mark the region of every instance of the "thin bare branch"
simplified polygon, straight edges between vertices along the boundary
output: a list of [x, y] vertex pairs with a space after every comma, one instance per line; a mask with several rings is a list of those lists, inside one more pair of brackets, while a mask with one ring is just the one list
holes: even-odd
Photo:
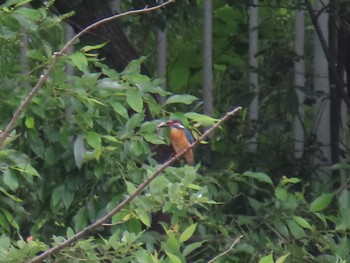
[[153, 7], [146, 7], [142, 9], [130, 11], [115, 15], [101, 20], [87, 27], [72, 38], [60, 51], [53, 54], [53, 58], [47, 69], [45, 69], [38, 79], [38, 81], [31, 91], [24, 99], [18, 107], [14, 114], [12, 118], [0, 136], [0, 150], [2, 149], [5, 141], [11, 132], [15, 127], [17, 122], [24, 111], [32, 100], [37, 94], [42, 87], [45, 82], [54, 69], [61, 55], [66, 53], [67, 49], [80, 37], [85, 34], [90, 30], [99, 26], [106, 23], [121, 17], [129, 15], [134, 14], [149, 12], [159, 9], [175, 1], [176, 0], [169, 0], [161, 4]]
[[235, 239], [232, 244], [228, 249], [216, 256], [212, 259], [209, 261], [208, 262], [208, 263], [212, 263], [216, 261], [216, 260], [230, 252], [236, 245], [237, 244], [238, 244], [240, 240], [243, 236], [244, 235], [241, 235]]
[[209, 135], [213, 131], [217, 128], [224, 122], [228, 119], [236, 114], [243, 108], [238, 107], [233, 110], [229, 112], [214, 125], [209, 129], [204, 132], [202, 136], [201, 136], [192, 144], [189, 147], [177, 154], [172, 158], [161, 166], [156, 172], [137, 187], [134, 193], [130, 195], [120, 203], [112, 210], [100, 219], [95, 222], [74, 235], [70, 238], [55, 246], [29, 261], [29, 263], [36, 263], [41, 262], [56, 253], [59, 252], [66, 247], [70, 246], [77, 242], [81, 238], [97, 231], [97, 227], [98, 228], [108, 221], [115, 215], [119, 212], [139, 195], [156, 177], [165, 171], [165, 169], [171, 165], [179, 159], [187, 152], [197, 145]]

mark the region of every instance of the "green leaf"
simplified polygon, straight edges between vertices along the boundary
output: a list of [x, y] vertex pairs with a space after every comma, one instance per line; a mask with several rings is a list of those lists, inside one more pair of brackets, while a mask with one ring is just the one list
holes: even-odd
[[86, 150], [84, 146], [84, 139], [82, 135], [78, 135], [74, 143], [74, 154], [75, 162], [78, 168], [81, 169], [84, 160], [84, 156], [86, 152]]
[[33, 129], [35, 125], [35, 122], [33, 117], [27, 117], [25, 120], [25, 124], [28, 129]]
[[109, 103], [112, 107], [114, 111], [125, 119], [128, 119], [129, 117], [127, 109], [118, 102], [114, 101], [110, 101]]
[[16, 175], [13, 170], [6, 168], [3, 173], [3, 178], [4, 182], [12, 191], [16, 191], [18, 187], [19, 183], [18, 184], [18, 179]]
[[185, 116], [190, 119], [199, 123], [203, 126], [211, 126], [215, 124], [218, 120], [210, 117], [206, 115], [201, 114], [194, 112], [189, 112], [184, 114], [186, 115]]
[[277, 187], [275, 190], [275, 194], [278, 199], [282, 201], [286, 201], [287, 199], [288, 193], [286, 189], [281, 187]]
[[17, 9], [16, 9], [14, 13], [23, 15], [25, 17], [33, 21], [38, 21], [42, 18], [41, 13], [39, 10], [31, 8], [22, 7]]
[[179, 257], [178, 257], [170, 252], [166, 250], [165, 251], [166, 255], [168, 256], [172, 263], [182, 263], [182, 262]]
[[140, 140], [134, 140], [131, 144], [129, 148], [132, 153], [136, 156], [139, 156], [144, 153], [143, 145], [142, 144]]
[[182, 234], [181, 235], [179, 239], [179, 242], [182, 243], [186, 241], [190, 238], [191, 238], [196, 229], [197, 225], [197, 223], [193, 224], [186, 228]]
[[130, 107], [134, 110], [139, 113], [142, 112], [143, 108], [143, 106], [142, 93], [137, 89], [133, 88], [129, 88], [126, 93], [126, 100]]
[[131, 182], [127, 181], [126, 180], [127, 190], [129, 194], [134, 194], [136, 190], [136, 187]]
[[151, 219], [150, 214], [145, 211], [141, 209], [136, 209], [136, 212], [139, 218], [143, 224], [149, 227], [151, 226]]
[[60, 201], [61, 201], [64, 194], [64, 186], [62, 185], [60, 186], [55, 188], [52, 193], [51, 198], [52, 205], [55, 207], [56, 206], [57, 206]]
[[107, 43], [108, 42], [105, 42], [97, 45], [91, 46], [87, 45], [89, 46], [85, 46], [80, 50], [85, 53], [90, 51], [93, 50], [100, 49], [104, 47]]
[[19, 171], [23, 173], [29, 174], [31, 175], [40, 177], [40, 176], [36, 169], [33, 167], [28, 163], [24, 164], [25, 163], [19, 163], [18, 165], [17, 163], [15, 167], [10, 167], [12, 168]]
[[286, 222], [290, 231], [295, 238], [299, 239], [305, 237], [306, 235], [302, 227], [299, 226], [294, 220], [290, 219], [289, 218]]
[[276, 263], [283, 263], [286, 259], [291, 253], [290, 252], [278, 258], [275, 262]]
[[186, 257], [187, 256], [192, 252], [198, 248], [202, 246], [202, 244], [206, 241], [200, 241], [198, 242], [197, 242], [190, 244], [187, 246], [185, 248], [182, 254]]
[[77, 213], [74, 217], [73, 220], [74, 224], [74, 228], [75, 232], [77, 232], [83, 229], [87, 225], [88, 221], [88, 215], [86, 209], [87, 208], [80, 208]]
[[310, 206], [310, 211], [313, 212], [318, 212], [323, 210], [328, 207], [328, 206], [331, 202], [333, 198], [334, 194], [332, 193], [325, 193], [327, 194], [323, 194], [313, 201]]
[[299, 225], [304, 228], [310, 229], [311, 230], [312, 228], [309, 222], [303, 218], [298, 216], [294, 216], [292, 217], [295, 222]]
[[272, 187], [273, 183], [270, 177], [264, 173], [256, 172], [246, 172], [242, 175], [244, 176], [252, 178], [257, 180], [263, 182], [270, 184]]
[[274, 263], [273, 256], [272, 252], [271, 254], [270, 254], [266, 256], [265, 256], [259, 260], [259, 263]]
[[146, 58], [145, 56], [142, 56], [138, 59], [132, 60], [127, 66], [125, 70], [121, 73], [124, 75], [138, 73], [140, 73], [141, 69], [141, 64], [143, 63]]
[[85, 138], [87, 142], [91, 147], [96, 148], [100, 148], [101, 146], [102, 141], [101, 139], [101, 135], [95, 132], [86, 132], [85, 134]]
[[190, 95], [173, 95], [166, 100], [165, 105], [167, 105], [175, 103], [179, 103], [188, 105], [193, 103], [194, 101], [198, 100], [198, 98], [194, 96]]
[[149, 133], [151, 134], [144, 134], [143, 137], [147, 142], [154, 144], [165, 144], [165, 141], [164, 141], [157, 136], [157, 134], [153, 133]]
[[17, 230], [19, 230], [19, 226], [13, 215], [8, 210], [4, 209], [0, 209], [6, 218], [6, 219], [10, 225], [16, 229]]
[[5, 251], [9, 249], [11, 245], [11, 239], [9, 238], [4, 234], [2, 234], [0, 238], [0, 251]]
[[85, 55], [79, 52], [76, 52], [70, 55], [69, 54], [69, 59], [70, 58], [73, 65], [77, 67], [80, 71], [83, 71], [84, 69], [88, 64], [88, 63], [87, 59]]

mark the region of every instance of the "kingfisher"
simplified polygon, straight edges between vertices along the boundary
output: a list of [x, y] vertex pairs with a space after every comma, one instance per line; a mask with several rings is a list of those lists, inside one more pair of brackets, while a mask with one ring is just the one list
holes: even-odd
[[[185, 128], [180, 120], [168, 120], [168, 121], [160, 123], [157, 128], [169, 127], [170, 129], [169, 138], [170, 136], [170, 141], [175, 152], [177, 154], [187, 148], [194, 142], [194, 138], [189, 130]], [[195, 164], [193, 151], [191, 148], [189, 151], [184, 154], [184, 158], [187, 163], [187, 164], [192, 166]]]

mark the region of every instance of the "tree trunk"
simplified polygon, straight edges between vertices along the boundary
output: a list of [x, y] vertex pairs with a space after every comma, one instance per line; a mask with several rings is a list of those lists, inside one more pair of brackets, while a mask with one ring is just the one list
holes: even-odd
[[[161, 85], [160, 85], [165, 91], [166, 87], [166, 79], [167, 59], [167, 39], [166, 28], [163, 29], [157, 28], [157, 77], [163, 79], [163, 81]], [[160, 97], [160, 101], [163, 105], [165, 102], [165, 97], [161, 96], [163, 97]]]
[[204, 37], [203, 58], [203, 96], [204, 110], [204, 114], [211, 116], [213, 115], [213, 78], [212, 55], [212, 0], [204, 0], [204, 29], [203, 33]]
[[[314, 122], [314, 131], [317, 141], [320, 145], [320, 153], [314, 160], [314, 165], [318, 168], [317, 175], [318, 180], [325, 181], [329, 179], [329, 171], [325, 167], [331, 164], [331, 154], [330, 141], [331, 137], [330, 128], [330, 89], [328, 69], [328, 62], [318, 36], [315, 32], [314, 39], [314, 91], [316, 95], [316, 103], [314, 109], [315, 113]], [[328, 22], [329, 16], [327, 12], [321, 12], [318, 17], [318, 23], [322, 31], [324, 38], [328, 41]], [[325, 1], [317, 0], [316, 3], [315, 10], [323, 10], [324, 5], [328, 5], [329, 1]]]
[[300, 158], [303, 156], [304, 142], [304, 130], [303, 126], [304, 114], [305, 109], [304, 108], [305, 92], [304, 94], [305, 84], [305, 69], [304, 46], [304, 10], [298, 9], [295, 14], [295, 55], [296, 59], [294, 61], [294, 79], [295, 91], [297, 96], [298, 102], [298, 111], [294, 121], [294, 137], [295, 141], [294, 146], [294, 154], [295, 158]]
[[[109, 42], [100, 52], [101, 56], [105, 58], [108, 66], [118, 71], [122, 71], [130, 61], [139, 58], [139, 54], [127, 38], [123, 31], [120, 22], [115, 20], [107, 24], [104, 24], [90, 31], [90, 34], [84, 35], [81, 39], [82, 42], [95, 43]], [[108, 1], [83, 0], [77, 1], [56, 0], [54, 4], [55, 7], [60, 14], [63, 14], [71, 11], [75, 11], [75, 15], [71, 17], [68, 21], [76, 32], [80, 32], [80, 31], [93, 23], [110, 16], [113, 14], [109, 5]], [[143, 68], [143, 73], [148, 74], [147, 70]]]
[[258, 9], [257, 4], [258, 6], [258, 0], [253, 0], [253, 4], [249, 8], [249, 61], [250, 67], [249, 80], [250, 86], [255, 95], [252, 101], [249, 106], [249, 117], [250, 127], [252, 131], [253, 135], [252, 139], [250, 140], [249, 147], [252, 152], [255, 152], [257, 148], [257, 142], [256, 138], [257, 132], [256, 133], [257, 127], [258, 116], [259, 104], [259, 95], [258, 70], [258, 60], [257, 56], [258, 50]]

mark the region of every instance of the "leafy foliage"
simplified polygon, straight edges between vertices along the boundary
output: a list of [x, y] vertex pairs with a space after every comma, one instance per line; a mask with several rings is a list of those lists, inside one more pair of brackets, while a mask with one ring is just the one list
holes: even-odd
[[[278, 9], [273, 17], [267, 20], [263, 36], [266, 41], [266, 50], [261, 54], [263, 63], [270, 63], [275, 73], [261, 72], [264, 78], [263, 95], [266, 99], [261, 109], [266, 113], [261, 124], [260, 149], [256, 155], [247, 151], [245, 138], [250, 137], [246, 127], [246, 113], [216, 133], [210, 144], [216, 164], [209, 168], [200, 165], [171, 167], [153, 181], [149, 187], [99, 231], [52, 257], [58, 261], [65, 261], [152, 262], [206, 262], [219, 252], [228, 249], [236, 236], [243, 235], [242, 241], [217, 262], [341, 262], [349, 260], [349, 191], [344, 187], [333, 193], [326, 185], [316, 192], [310, 185], [309, 177], [302, 177], [300, 162], [289, 157], [290, 133], [288, 129], [292, 113], [280, 105], [288, 99], [288, 88], [274, 92], [273, 87], [284, 87], [284, 77], [290, 70], [274, 63], [283, 54], [288, 62], [288, 38], [279, 43], [289, 29], [284, 22], [290, 18], [290, 12]], [[140, 74], [141, 64], [145, 62], [145, 57], [132, 61], [123, 72], [117, 72], [104, 64], [95, 54], [105, 43], [94, 46], [88, 45], [67, 56], [62, 56], [45, 86], [24, 113], [0, 154], [0, 244], [1, 262], [25, 262], [39, 253], [73, 235], [112, 209], [127, 196], [135, 192], [135, 187], [159, 168], [157, 152], [164, 142], [156, 134], [158, 120], [170, 117], [183, 120], [185, 125], [194, 124], [195, 129], [211, 125], [218, 120], [201, 115], [190, 108], [198, 99], [191, 94], [179, 95], [186, 89], [187, 93], [199, 95], [201, 67], [198, 57], [200, 48], [198, 27], [179, 25], [183, 31], [183, 38], [175, 38], [169, 75], [174, 94], [161, 90], [159, 81]], [[24, 7], [25, 1], [8, 1], [0, 6], [0, 74], [2, 81], [0, 97], [1, 127], [6, 125], [15, 109], [37, 79], [42, 70], [51, 62], [53, 52], [63, 43], [62, 17], [52, 17], [47, 7], [36, 9]], [[232, 8], [231, 1], [216, 1], [214, 19], [214, 35], [217, 108], [220, 113], [234, 102], [249, 102], [250, 93], [244, 84], [247, 67], [244, 62], [246, 50], [246, 28], [244, 7]], [[18, 55], [22, 34], [30, 36], [27, 58], [28, 73], [24, 74]], [[198, 15], [197, 5], [192, 0], [193, 8], [179, 13], [174, 16]], [[277, 20], [283, 22], [277, 33], [266, 30]], [[75, 75], [68, 76], [64, 68], [69, 64], [75, 68]], [[169, 96], [162, 106], [155, 99], [159, 96]], [[349, 167], [337, 165], [332, 168], [346, 171]], [[198, 21], [188, 18], [184, 23], [193, 25]], [[280, 54], [274, 48], [277, 42], [281, 45]], [[178, 30], [175, 25], [169, 25], [172, 31]], [[234, 91], [230, 88], [233, 84], [238, 87]], [[276, 42], [270, 43], [272, 37]]]

